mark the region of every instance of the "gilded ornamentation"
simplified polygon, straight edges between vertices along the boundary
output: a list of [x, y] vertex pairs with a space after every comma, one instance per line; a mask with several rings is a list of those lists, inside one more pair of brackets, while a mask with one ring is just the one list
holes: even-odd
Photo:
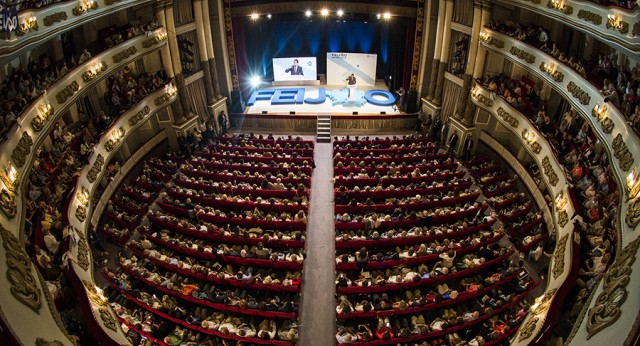
[[586, 21], [588, 21], [596, 25], [600, 25], [602, 22], [602, 16], [596, 13], [586, 10], [582, 10], [582, 9], [578, 11], [577, 17]]
[[15, 31], [16, 35], [20, 37], [32, 31], [36, 31], [40, 28], [39, 27], [36, 20], [32, 21], [31, 21], [23, 23], [18, 26]]
[[550, 160], [548, 156], [545, 156], [542, 161], [542, 165], [544, 173], [547, 177], [551, 185], [554, 186], [558, 183], [559, 179], [555, 171], [551, 165]]
[[86, 209], [84, 206], [80, 205], [76, 208], [75, 216], [80, 222], [84, 222], [86, 218]]
[[596, 302], [593, 308], [589, 309], [587, 321], [587, 340], [599, 332], [617, 321], [621, 314], [620, 308], [628, 296], [628, 292], [626, 288], [630, 280], [630, 276], [632, 272], [632, 266], [635, 261], [637, 251], [640, 245], [640, 238], [636, 238], [626, 246], [604, 276], [603, 281], [603, 289], [596, 299]]
[[584, 105], [588, 105], [591, 99], [591, 97], [584, 91], [572, 81], [567, 85], [567, 90], [572, 94], [574, 98], [576, 98]]
[[82, 76], [83, 80], [87, 82], [91, 81], [92, 79], [103, 71], [107, 69], [108, 65], [103, 61], [102, 61], [98, 64], [97, 64], [89, 69], [89, 70], [84, 72]]
[[109, 307], [107, 306], [101, 306], [99, 309], [100, 316], [105, 326], [106, 327], [114, 331], [117, 331], [117, 324], [116, 320], [111, 313]]
[[9, 219], [13, 218], [17, 212], [17, 208], [15, 199], [15, 195], [11, 192], [3, 188], [0, 192], [0, 211]]
[[563, 210], [558, 213], [558, 224], [562, 227], [563, 227], [567, 224], [568, 220], [568, 215], [566, 211], [564, 210]]
[[555, 280], [564, 272], [564, 261], [566, 246], [568, 241], [569, 235], [565, 234], [558, 242], [555, 251], [553, 255], [553, 262], [552, 273]]
[[573, 7], [565, 4], [560, 5], [553, 1], [554, 0], [549, 0], [546, 7], [554, 9], [563, 13], [567, 15], [569, 15], [573, 13]]
[[614, 125], [613, 121], [609, 118], [605, 118], [601, 123], [601, 126], [604, 132], [610, 134], [612, 131], [614, 127]]
[[632, 34], [634, 36], [639, 36], [640, 34], [640, 22], [636, 22], [633, 27]]
[[49, 341], [43, 338], [39, 337], [38, 337], [35, 342], [36, 346], [63, 346], [65, 345], [61, 342], [57, 340]]
[[112, 57], [112, 59], [114, 63], [118, 63], [123, 60], [135, 54], [136, 54], [137, 50], [135, 46], [132, 46], [116, 54]]
[[156, 35], [151, 38], [145, 40], [142, 44], [143, 48], [148, 48], [161, 42], [166, 41], [167, 37], [166, 35]]
[[225, 29], [227, 41], [227, 46], [229, 59], [229, 63], [231, 74], [232, 84], [233, 90], [239, 90], [239, 76], [237, 67], [236, 62], [236, 54], [234, 41], [233, 34], [232, 22], [231, 9], [231, 2], [225, 1], [224, 4], [224, 19]]
[[63, 104], [72, 96], [79, 90], [79, 84], [75, 81], [73, 81], [61, 91], [56, 95], [56, 99], [58, 103], [58, 104], [62, 105]]
[[126, 132], [124, 128], [120, 127], [119, 129], [115, 131], [113, 137], [107, 141], [104, 145], [105, 149], [109, 152], [110, 152], [115, 149], [115, 147], [120, 141], [123, 137]]
[[88, 179], [90, 183], [92, 183], [96, 180], [98, 175], [101, 171], [104, 163], [104, 159], [102, 155], [98, 154], [95, 161], [92, 166], [90, 170], [87, 173], [87, 179]]
[[534, 316], [528, 320], [520, 329], [519, 343], [531, 337], [539, 321], [539, 317], [535, 316]]
[[506, 122], [515, 128], [519, 125], [519, 121], [509, 113], [501, 107], [500, 106], [497, 110], [497, 114]]
[[510, 53], [527, 62], [528, 63], [535, 63], [536, 58], [534, 55], [519, 48], [514, 46], [512, 46], [510, 50]]
[[76, 6], [72, 9], [72, 13], [76, 16], [82, 15], [82, 14], [91, 10], [97, 9], [99, 6], [97, 2], [92, 0], [88, 0], [90, 1], [84, 2], [80, 5]]
[[67, 13], [65, 12], [58, 12], [44, 17], [43, 20], [43, 24], [47, 27], [51, 26], [56, 23], [59, 22], [63, 21], [67, 19]]
[[7, 278], [11, 285], [10, 290], [14, 298], [34, 311], [39, 314], [42, 303], [42, 293], [36, 284], [36, 280], [32, 272], [32, 263], [19, 240], [14, 235], [0, 224], [0, 235], [2, 239], [5, 252], [7, 267]]
[[480, 38], [486, 42], [487, 44], [492, 45], [499, 49], [504, 48], [505, 44], [504, 41], [497, 39], [491, 36], [481, 36]]
[[11, 155], [12, 162], [19, 168], [23, 166], [26, 162], [27, 158], [31, 151], [31, 147], [33, 144], [33, 140], [29, 134], [25, 131], [24, 131], [18, 143], [14, 149]]
[[557, 82], [562, 82], [564, 77], [564, 74], [557, 70], [556, 66], [553, 62], [549, 63], [542, 62], [540, 65], [540, 70], [544, 72], [550, 76]]
[[422, 4], [423, 0], [419, 0], [417, 6], [416, 29], [414, 41], [414, 47], [412, 59], [412, 63], [410, 83], [410, 90], [415, 90], [417, 87], [417, 83], [420, 60], [420, 56], [422, 48], [423, 35], [424, 17], [424, 7]]
[[619, 134], [612, 140], [612, 147], [614, 151], [614, 155], [620, 162], [620, 166], [622, 170], [627, 171], [630, 169], [634, 162], [634, 159], [626, 144], [623, 139], [621, 134]]
[[77, 262], [80, 267], [84, 270], [88, 270], [90, 262], [89, 259], [89, 248], [87, 244], [86, 237], [80, 232], [75, 232], [78, 236], [77, 249], [78, 253], [77, 258]]
[[134, 126], [143, 119], [144, 119], [144, 117], [150, 113], [150, 108], [146, 105], [144, 108], [129, 118], [128, 121], [129, 125], [133, 127]]
[[635, 228], [640, 221], [640, 197], [636, 197], [630, 200], [628, 205], [627, 214], [625, 218], [627, 225], [632, 228]]
[[492, 107], [493, 103], [493, 101], [482, 94], [478, 93], [474, 94], [472, 94], [474, 97], [479, 103], [484, 105], [488, 107]]

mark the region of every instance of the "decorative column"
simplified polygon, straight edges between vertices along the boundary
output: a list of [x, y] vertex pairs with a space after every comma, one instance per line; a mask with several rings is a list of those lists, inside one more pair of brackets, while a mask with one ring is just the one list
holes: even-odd
[[441, 38], [442, 36], [442, 30], [444, 25], [445, 11], [446, 13], [445, 4], [445, 0], [440, 0], [438, 10], [438, 18], [436, 34], [435, 39], [434, 58], [430, 77], [429, 88], [429, 92], [426, 100], [432, 101], [435, 95], [438, 68], [439, 68], [442, 43]]
[[236, 61], [236, 56], [234, 40], [233, 33], [231, 11], [231, 0], [224, 0], [224, 23], [227, 43], [229, 66], [230, 66], [231, 76], [232, 89], [236, 91], [239, 90], [239, 79]]
[[440, 59], [440, 63], [438, 67], [438, 73], [436, 85], [436, 89], [433, 101], [433, 104], [440, 105], [442, 100], [442, 92], [444, 81], [444, 74], [448, 65], [450, 41], [451, 37], [451, 28], [453, 9], [453, 0], [445, 0], [446, 9], [442, 36], [443, 35]]
[[455, 116], [457, 120], [462, 120], [462, 123], [471, 127], [473, 121], [471, 112], [471, 118], [467, 117], [466, 109], [469, 107], [469, 104], [473, 105], [469, 99], [471, 86], [473, 81], [472, 77], [475, 64], [478, 47], [482, 13], [480, 0], [476, 0], [474, 3], [474, 8], [473, 23], [471, 33], [471, 37], [468, 58], [465, 73], [463, 77], [463, 87], [464, 93], [459, 102]]
[[420, 56], [422, 49], [424, 26], [424, 11], [423, 0], [417, 0], [418, 3], [417, 6], [416, 31], [415, 34], [413, 55], [412, 60], [412, 65], [410, 82], [409, 91], [413, 91], [417, 89], [417, 84], [420, 61]]
[[[171, 58], [175, 76], [175, 80], [179, 98], [182, 108], [184, 112], [183, 116], [187, 118], [191, 117], [192, 109], [186, 95], [186, 88], [183, 74], [182, 73], [177, 40], [173, 6], [173, 2], [166, 2], [165, 13], [166, 25], [168, 36], [168, 42], [171, 54]], [[180, 122], [185, 119], [178, 120], [176, 115], [176, 122]]]
[[201, 66], [203, 70], [203, 75], [207, 104], [212, 104], [215, 100], [211, 77], [207, 48], [203, 19], [202, 4], [203, 0], [194, 0], [193, 2], [194, 18], [196, 26], [196, 31], [198, 47], [200, 58]]
[[[471, 31], [473, 35], [471, 49], [474, 49], [475, 54], [469, 56], [470, 58], [474, 57], [474, 65], [472, 69], [467, 66], [467, 73], [473, 71], [472, 77], [470, 80], [469, 93], [473, 80], [482, 78], [486, 56], [486, 50], [479, 45], [479, 34], [483, 27], [488, 24], [490, 17], [490, 5], [488, 2], [480, 4], [478, 0], [475, 5], [474, 12], [474, 26]], [[471, 124], [475, 113], [476, 107], [472, 102], [468, 93], [466, 106], [464, 112], [463, 123], [467, 124]], [[476, 29], [476, 17], [478, 6], [479, 4], [481, 9], [480, 21]]]
[[207, 52], [208, 62], [210, 69], [212, 81], [212, 85], [214, 92], [215, 99], [221, 99], [222, 97], [220, 90], [219, 80], [216, 60], [214, 52], [212, 35], [211, 28], [211, 24], [209, 8], [209, 0], [203, 0], [201, 3], [202, 8], [204, 29]]
[[[169, 44], [165, 44], [160, 51], [162, 63], [165, 70], [169, 78], [175, 81], [175, 75], [172, 63], [171, 55], [170, 51]], [[158, 22], [161, 27], [167, 28], [167, 25], [165, 13], [165, 5], [160, 1], [156, 3], [155, 10], [155, 15]], [[184, 112], [180, 103], [181, 102], [173, 102], [171, 105], [172, 112], [174, 116], [175, 121], [179, 123], [184, 120]], [[167, 37], [169, 37], [169, 33], [167, 33]]]

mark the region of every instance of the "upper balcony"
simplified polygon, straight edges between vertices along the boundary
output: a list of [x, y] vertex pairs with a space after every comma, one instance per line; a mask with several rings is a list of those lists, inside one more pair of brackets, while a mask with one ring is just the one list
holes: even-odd
[[[511, 37], [487, 28], [482, 28], [480, 43], [485, 49], [500, 54], [534, 74], [564, 97], [589, 124], [608, 154], [612, 172], [619, 184], [624, 190], [626, 197], [621, 195], [618, 212], [620, 216], [616, 222], [620, 229], [617, 246], [620, 254], [607, 273], [619, 273], [620, 277], [614, 280], [606, 275], [594, 293], [586, 317], [582, 318], [574, 339], [575, 344], [597, 344], [610, 343], [613, 339], [621, 342], [633, 328], [634, 318], [619, 319], [619, 314], [609, 312], [631, 311], [635, 314], [640, 308], [640, 295], [627, 294], [626, 287], [640, 287], [640, 276], [630, 276], [631, 271], [640, 271], [640, 261], [634, 261], [640, 244], [640, 230], [636, 227], [640, 222], [640, 185], [638, 181], [638, 169], [635, 160], [640, 154], [640, 140], [637, 134], [626, 121], [624, 115], [613, 105], [605, 101], [605, 96], [600, 93], [598, 88], [568, 66], [535, 47]], [[619, 290], [620, 295], [614, 294], [612, 290]]]
[[4, 17], [0, 24], [0, 60], [6, 59], [38, 45], [48, 40], [53, 36], [72, 29], [82, 24], [100, 17], [110, 15], [124, 9], [152, 2], [152, 0], [82, 0], [61, 2], [37, 9], [29, 9], [20, 11], [16, 17]]
[[640, 8], [636, 5], [631, 10], [616, 6], [602, 6], [589, 1], [565, 0], [496, 0], [509, 6], [518, 6], [554, 19], [564, 23], [632, 54], [640, 53]]

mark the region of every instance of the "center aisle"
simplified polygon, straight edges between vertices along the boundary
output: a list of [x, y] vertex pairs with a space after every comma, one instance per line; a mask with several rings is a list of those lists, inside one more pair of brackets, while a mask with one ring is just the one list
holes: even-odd
[[315, 158], [316, 168], [313, 173], [312, 179], [307, 230], [305, 243], [306, 255], [304, 266], [302, 294], [301, 322], [299, 345], [304, 346], [330, 345], [335, 344], [335, 250], [333, 206], [333, 185], [331, 181], [333, 177], [333, 149], [331, 143], [315, 143]]

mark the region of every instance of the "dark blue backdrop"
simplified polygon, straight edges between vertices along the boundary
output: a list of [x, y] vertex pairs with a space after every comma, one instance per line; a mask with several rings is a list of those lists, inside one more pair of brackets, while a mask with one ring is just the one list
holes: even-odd
[[233, 23], [234, 41], [241, 89], [248, 87], [248, 79], [254, 75], [262, 76], [265, 81], [273, 81], [272, 58], [300, 56], [316, 56], [319, 74], [326, 74], [326, 52], [337, 52], [369, 53], [378, 55], [376, 78], [385, 79], [391, 76], [390, 90], [396, 90], [401, 85], [408, 87], [408, 71], [413, 48], [413, 40], [415, 33], [415, 19], [395, 18], [390, 22], [375, 20], [368, 21], [302, 20], [280, 20], [261, 18], [256, 21], [246, 18], [236, 18]]

